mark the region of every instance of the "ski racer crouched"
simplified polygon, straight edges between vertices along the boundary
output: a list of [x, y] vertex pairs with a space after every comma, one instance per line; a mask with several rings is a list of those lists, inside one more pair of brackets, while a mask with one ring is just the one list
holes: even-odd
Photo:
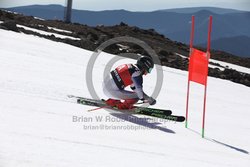
[[[139, 101], [137, 100], [140, 100], [151, 105], [154, 105], [157, 101], [153, 98], [148, 96], [143, 90], [143, 75], [148, 75], [146, 74], [150, 73], [154, 66], [154, 63], [151, 57], [147, 56], [143, 56], [138, 59], [136, 64], [125, 64], [118, 66], [115, 70], [111, 71], [111, 77], [109, 76], [106, 77], [103, 84], [103, 90], [105, 95], [109, 97], [109, 98], [110, 99], [106, 100], [106, 104], [112, 107], [115, 107], [119, 109], [129, 109], [133, 108], [133, 105]], [[134, 91], [129, 91], [124, 89], [128, 86], [130, 86], [130, 88]], [[119, 101], [124, 99], [124, 102]]]

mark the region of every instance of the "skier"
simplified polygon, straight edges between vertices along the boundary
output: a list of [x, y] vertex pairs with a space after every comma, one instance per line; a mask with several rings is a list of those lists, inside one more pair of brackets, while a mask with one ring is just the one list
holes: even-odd
[[[113, 107], [117, 107], [119, 109], [129, 109], [133, 108], [133, 105], [139, 101], [137, 100], [141, 100], [145, 103], [150, 103], [148, 104], [153, 105], [157, 102], [156, 101], [153, 97], [149, 97], [143, 90], [143, 79], [142, 75], [146, 75], [151, 72], [154, 66], [154, 63], [151, 57], [147, 56], [142, 56], [138, 59], [136, 64], [125, 64], [118, 66], [115, 70], [111, 71], [111, 77], [109, 76], [106, 77], [103, 84], [103, 90], [105, 95], [109, 97], [109, 98], [110, 99], [106, 100], [106, 104]], [[133, 91], [124, 90], [127, 86], [131, 86], [130, 87]], [[124, 99], [124, 102], [119, 101]]]

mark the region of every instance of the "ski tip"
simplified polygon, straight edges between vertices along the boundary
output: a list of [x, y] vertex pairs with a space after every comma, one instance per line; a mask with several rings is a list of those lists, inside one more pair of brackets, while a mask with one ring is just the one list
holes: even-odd
[[179, 116], [176, 121], [179, 122], [184, 122], [185, 121], [185, 117], [181, 116]]

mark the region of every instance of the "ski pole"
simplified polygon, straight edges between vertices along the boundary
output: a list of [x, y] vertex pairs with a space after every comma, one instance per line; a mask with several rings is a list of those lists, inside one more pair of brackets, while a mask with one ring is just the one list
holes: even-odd
[[101, 109], [111, 107], [107, 105], [106, 106], [98, 107], [93, 109], [87, 110], [89, 112]]

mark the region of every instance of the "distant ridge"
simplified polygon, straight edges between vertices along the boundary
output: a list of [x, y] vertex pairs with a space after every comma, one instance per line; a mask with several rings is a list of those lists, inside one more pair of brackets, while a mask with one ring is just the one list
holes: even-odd
[[[241, 11], [232, 9], [217, 8], [211, 7], [199, 7], [195, 8], [169, 9], [150, 12], [134, 12], [123, 10], [88, 11], [86, 10], [72, 10], [72, 22], [82, 23], [91, 26], [103, 25], [110, 26], [119, 24], [123, 22], [131, 26], [137, 26], [144, 29], [155, 29], [159, 33], [164, 35], [172, 40], [188, 44], [189, 43], [190, 25], [190, 20], [192, 15], [196, 15], [195, 34], [195, 44], [201, 44], [206, 42], [207, 38], [207, 19], [209, 15], [213, 15], [213, 21], [212, 40], [215, 41], [219, 39], [240, 36], [250, 37], [250, 12]], [[64, 7], [60, 5], [34, 5], [30, 6], [25, 6], [6, 9], [27, 15], [35, 16], [41, 18], [54, 20], [55, 19], [62, 20], [64, 16]], [[240, 45], [244, 45], [244, 41], [239, 41], [235, 44], [235, 48], [239, 48]], [[237, 55], [247, 55], [244, 53], [240, 53]], [[227, 51], [231, 48], [222, 48]], [[250, 55], [250, 49], [247, 54]]]
[[248, 12], [246, 11], [239, 10], [233, 9], [222, 8], [214, 7], [191, 7], [187, 8], [177, 8], [169, 9], [157, 10], [163, 12], [168, 12], [185, 13], [193, 13], [197, 12], [201, 10], [207, 10], [217, 14], [222, 14], [235, 13], [239, 13]]
[[[222, 38], [215, 40], [211, 41], [213, 49], [227, 51], [225, 52], [231, 53], [235, 55], [238, 55], [244, 57], [250, 57], [249, 49], [250, 41], [250, 37], [244, 36], [238, 36], [234, 37]], [[206, 44], [204, 43], [202, 44], [201, 44], [198, 46], [206, 47]], [[240, 43], [240, 45], [236, 45], [239, 43]]]
[[61, 5], [55, 4], [52, 4], [48, 5], [33, 5], [25, 6], [21, 6], [9, 8], [6, 9], [15, 9], [19, 10], [30, 9], [44, 9], [59, 10], [64, 10], [65, 7]]

